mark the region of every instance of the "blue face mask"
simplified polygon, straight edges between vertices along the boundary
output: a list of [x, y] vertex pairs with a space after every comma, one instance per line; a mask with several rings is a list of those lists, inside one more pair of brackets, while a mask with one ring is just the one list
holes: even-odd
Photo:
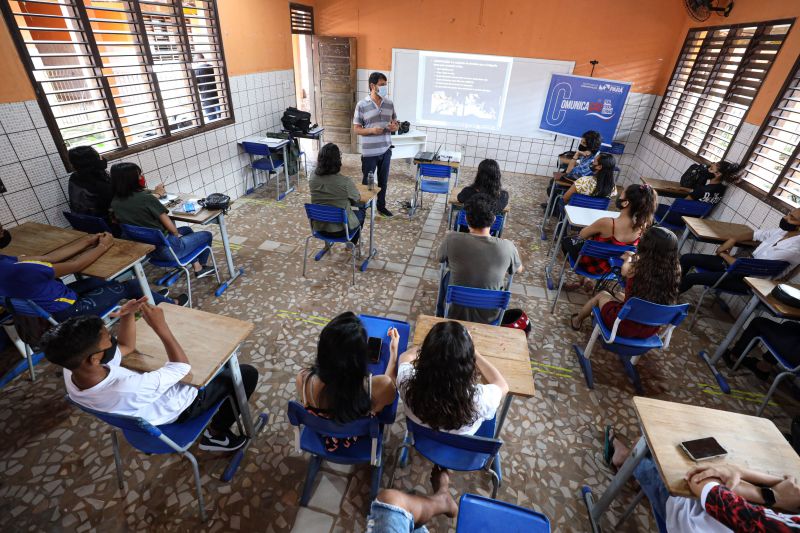
[[388, 85], [383, 85], [385, 86], [377, 86], [377, 94], [382, 98], [384, 98], [388, 96]]

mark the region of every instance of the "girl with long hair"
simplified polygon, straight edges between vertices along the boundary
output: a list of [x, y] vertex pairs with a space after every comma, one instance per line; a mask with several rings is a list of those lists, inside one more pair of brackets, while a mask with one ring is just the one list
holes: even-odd
[[[593, 307], [599, 306], [604, 323], [611, 329], [625, 302], [634, 297], [661, 305], [674, 305], [677, 301], [681, 272], [678, 249], [678, 239], [671, 230], [655, 226], [647, 229], [643, 234], [636, 253], [626, 252], [622, 257], [624, 261], [621, 269], [622, 275], [626, 280], [626, 286], [624, 300], [620, 301], [606, 291], [601, 291], [587, 302], [579, 312], [572, 315], [569, 322], [573, 329], [579, 330], [583, 320], [589, 317]], [[657, 333], [660, 328], [645, 325], [626, 319], [621, 322], [618, 331], [618, 335], [635, 338], [645, 338]]]
[[499, 164], [494, 159], [484, 159], [479, 165], [473, 184], [464, 187], [457, 196], [458, 203], [463, 204], [474, 195], [480, 193], [488, 195], [495, 203], [495, 214], [502, 214], [507, 206], [509, 199], [509, 194], [506, 190], [502, 189], [501, 180], [501, 172]]
[[577, 179], [563, 196], [563, 200], [564, 204], [568, 203], [573, 194], [577, 193], [595, 197], [605, 197], [609, 198], [617, 194], [614, 172], [616, 165], [616, 161], [612, 154], [600, 153], [595, 159], [592, 164], [592, 170], [593, 174]]
[[[296, 386], [303, 403], [310, 412], [343, 424], [370, 415], [378, 414], [385, 406], [391, 404], [396, 396], [396, 388], [392, 377], [395, 373], [399, 335], [396, 329], [390, 328], [390, 357], [385, 375], [373, 376], [368, 371], [368, 335], [360, 319], [353, 312], [346, 312], [337, 316], [326, 325], [320, 334], [315, 362], [311, 368], [301, 370], [296, 377]], [[339, 439], [328, 437], [325, 444], [331, 452], [341, 446], [349, 447], [355, 439]]]
[[68, 158], [73, 171], [69, 179], [68, 188], [70, 211], [74, 213], [107, 218], [110, 204], [113, 197], [112, 187], [108, 173], [106, 170], [107, 162], [92, 146], [79, 146], [69, 149]]
[[[401, 356], [397, 370], [397, 386], [404, 403], [406, 415], [414, 421], [437, 430], [458, 434], [474, 435], [484, 422], [493, 419], [502, 399], [508, 392], [508, 385], [498, 370], [476, 350], [468, 330], [460, 322], [444, 321], [433, 326], [419, 348], [412, 347]], [[478, 382], [481, 375], [485, 384]]]

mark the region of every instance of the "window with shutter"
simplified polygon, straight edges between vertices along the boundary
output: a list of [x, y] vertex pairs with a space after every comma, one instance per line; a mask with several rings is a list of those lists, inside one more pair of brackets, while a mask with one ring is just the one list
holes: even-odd
[[652, 128], [652, 134], [689, 156], [705, 162], [713, 162], [724, 158], [777, 54], [794, 21], [785, 20], [750, 24], [691, 29], [685, 41]]
[[64, 160], [69, 147], [89, 145], [112, 157], [121, 156], [234, 122], [215, 0], [0, 0], [6, 20], [35, 87], [40, 105]]
[[757, 196], [778, 207], [800, 207], [800, 59], [798, 59], [790, 76], [778, 96], [769, 114], [762, 125], [744, 160], [745, 164], [743, 176], [744, 183], [743, 187]]
[[314, 34], [314, 27], [313, 8], [310, 6], [294, 3], [290, 3], [290, 11], [291, 33], [296, 34], [305, 34], [310, 35]]

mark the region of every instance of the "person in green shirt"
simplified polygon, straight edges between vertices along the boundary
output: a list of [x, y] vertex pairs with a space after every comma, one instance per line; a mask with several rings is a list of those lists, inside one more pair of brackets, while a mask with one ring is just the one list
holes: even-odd
[[[113, 216], [118, 223], [157, 229], [163, 232], [177, 256], [182, 257], [203, 245], [211, 246], [213, 235], [208, 231], [193, 232], [189, 227], [177, 228], [169, 217], [168, 210], [151, 191], [146, 190], [143, 173], [135, 163], [123, 162], [112, 166], [110, 172], [114, 196], [110, 205]], [[206, 266], [211, 250], [205, 250], [192, 265], [196, 277], [201, 278], [213, 273], [215, 268]], [[157, 260], [170, 260], [174, 259], [167, 246], [163, 246], [156, 249], [151, 257]]]
[[[340, 174], [342, 164], [340, 150], [335, 143], [326, 143], [319, 152], [316, 169], [310, 180], [311, 204], [331, 206], [348, 210], [348, 225], [352, 243], [357, 244], [361, 233], [352, 234], [363, 225], [365, 218], [365, 209], [362, 205], [356, 212], [350, 207], [360, 205], [360, 194], [353, 179]], [[345, 232], [342, 224], [313, 221], [313, 229], [324, 236], [336, 238], [345, 237]]]

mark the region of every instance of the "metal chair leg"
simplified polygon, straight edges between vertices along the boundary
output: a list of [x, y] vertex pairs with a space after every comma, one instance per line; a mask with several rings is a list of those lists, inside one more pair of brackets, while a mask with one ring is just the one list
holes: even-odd
[[314, 481], [321, 465], [322, 459], [318, 456], [312, 455], [310, 459], [306, 475], [306, 478], [301, 498], [299, 504], [304, 507], [306, 507], [311, 497]]
[[793, 372], [786, 371], [778, 374], [773, 382], [764, 399], [757, 411], [756, 416], [760, 417], [767, 406], [771, 397], [774, 393], [782, 379], [787, 376], [793, 375]]
[[313, 236], [308, 236], [305, 241], [304, 249], [303, 262], [303, 268], [302, 277], [306, 277], [307, 256], [308, 256], [307, 250], [309, 242], [309, 241], [312, 237]]
[[218, 266], [215, 259], [213, 252], [213, 251], [209, 245], [209, 255], [212, 261], [212, 266], [213, 264], [216, 279], [218, 284], [219, 284], [223, 283], [220, 277]]
[[124, 487], [124, 481], [118, 438], [116, 430], [112, 430], [111, 433], [112, 446], [114, 458], [116, 472], [118, 484], [118, 488], [123, 491]]
[[703, 291], [696, 305], [693, 315], [692, 319], [688, 327], [688, 329], [690, 332], [693, 328], [698, 318], [700, 308], [705, 297], [709, 289], [707, 288], [703, 290]]
[[184, 265], [183, 270], [186, 276], [187, 284], [187, 288], [188, 300], [189, 308], [193, 308], [192, 288], [191, 285], [191, 273], [189, 269]]
[[25, 352], [26, 352], [25, 356], [27, 361], [29, 373], [31, 378], [31, 381], [34, 382], [36, 378], [34, 367], [33, 358], [33, 350], [29, 345], [25, 344]]
[[194, 456], [188, 452], [184, 452], [183, 455], [191, 464], [193, 471], [194, 478], [196, 486], [197, 497], [201, 521], [205, 522], [207, 519], [204, 503], [201, 480], [197, 462]]
[[562, 267], [561, 272], [559, 278], [559, 282], [556, 293], [551, 309], [551, 314], [554, 313], [555, 308], [559, 298], [562, 287], [564, 282], [566, 267], [569, 258], [565, 256], [564, 262], [562, 263]]
[[349, 249], [350, 249], [351, 253], [352, 263], [352, 284], [354, 287], [356, 280], [356, 247], [351, 241], [346, 244]]

